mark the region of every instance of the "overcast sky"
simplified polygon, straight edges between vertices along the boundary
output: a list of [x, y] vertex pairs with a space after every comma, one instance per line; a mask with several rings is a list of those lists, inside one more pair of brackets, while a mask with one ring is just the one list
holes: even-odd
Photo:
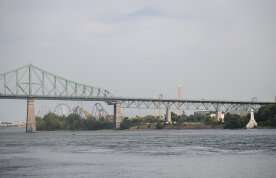
[[[112, 1], [98, 0], [88, 1], [49, 0], [45, 1], [33, 0], [0, 0], [0, 72], [2, 73], [30, 63], [63, 77], [84, 83], [109, 89], [118, 96], [156, 97], [161, 93], [168, 98], [175, 98], [177, 85], [183, 86], [183, 98], [213, 98], [243, 100], [249, 100], [253, 97], [266, 101], [272, 101], [276, 93], [276, 10], [276, 0], [196, 0], [190, 1], [180, 0], [162, 1], [138, 0], [124, 1], [120, 0]], [[0, 120], [7, 120], [7, 118], [18, 120], [25, 116], [25, 102], [0, 100]], [[15, 112], [10, 113], [9, 108], [14, 108]]]

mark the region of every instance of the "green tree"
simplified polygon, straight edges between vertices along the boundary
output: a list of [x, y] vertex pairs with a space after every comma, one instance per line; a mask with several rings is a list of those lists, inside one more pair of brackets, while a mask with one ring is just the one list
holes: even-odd
[[131, 128], [134, 124], [134, 122], [127, 117], [125, 117], [121, 123], [120, 125], [120, 129], [127, 129]]
[[79, 130], [81, 127], [80, 128], [81, 124], [81, 119], [82, 119], [79, 114], [75, 113], [71, 113], [73, 114], [69, 114], [66, 118], [65, 121], [65, 125], [66, 129], [73, 130]]
[[246, 124], [247, 124], [249, 119], [246, 118], [248, 117], [242, 117], [239, 115], [235, 114], [231, 114], [227, 113], [225, 116], [224, 121], [224, 128], [229, 129], [234, 129], [245, 128]]
[[62, 119], [60, 118], [61, 117], [53, 113], [47, 113], [49, 114], [45, 115], [43, 119], [45, 123], [46, 127], [45, 129], [48, 130], [53, 130], [62, 129]]
[[36, 117], [36, 124], [37, 130], [46, 130], [46, 124], [43, 118], [39, 117]]
[[163, 129], [164, 127], [164, 122], [160, 120], [156, 123], [156, 128], [159, 129]]
[[265, 126], [276, 127], [276, 104], [269, 104], [271, 105], [266, 105], [261, 107], [256, 114], [255, 118], [258, 123], [258, 125], [263, 126]]

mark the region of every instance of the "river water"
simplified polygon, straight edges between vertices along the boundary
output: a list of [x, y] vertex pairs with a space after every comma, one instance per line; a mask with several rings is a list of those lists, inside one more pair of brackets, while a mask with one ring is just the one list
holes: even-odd
[[25, 134], [23, 129], [9, 128], [0, 128], [0, 177], [37, 177], [41, 178], [58, 177], [84, 177], [107, 178], [121, 177], [126, 178], [130, 177], [171, 178], [276, 178], [276, 130], [263, 129], [247, 130], [158, 130], [136, 131], [118, 131], [114, 130], [92, 131], [67, 131], [39, 132], [32, 134]]

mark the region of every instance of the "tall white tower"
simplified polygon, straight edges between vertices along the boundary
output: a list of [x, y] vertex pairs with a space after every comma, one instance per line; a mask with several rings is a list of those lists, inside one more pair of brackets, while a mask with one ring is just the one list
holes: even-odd
[[182, 99], [182, 86], [180, 84], [177, 88], [177, 99]]
[[[178, 85], [176, 93], [177, 99], [179, 100], [183, 99], [183, 87], [180, 85]], [[184, 110], [177, 110], [176, 113], [177, 115], [181, 115], [184, 114]]]
[[257, 123], [254, 118], [254, 111], [255, 110], [251, 109], [251, 116], [249, 121], [247, 125], [246, 126], [247, 129], [249, 129], [257, 127]]
[[[161, 103], [157, 103], [157, 105], [155, 109], [155, 113], [154, 111], [155, 115], [154, 113], [155, 116], [160, 118], [161, 120], [163, 117], [163, 112], [165, 111], [162, 111]], [[158, 99], [163, 99], [163, 94], [159, 94], [161, 95], [158, 95]]]

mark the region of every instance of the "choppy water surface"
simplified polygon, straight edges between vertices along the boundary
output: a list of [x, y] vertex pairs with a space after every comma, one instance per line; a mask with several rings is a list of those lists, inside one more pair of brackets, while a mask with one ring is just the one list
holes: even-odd
[[175, 177], [180, 178], [201, 178], [205, 177], [220, 178], [276, 178], [276, 130], [163, 130], [141, 131], [82, 131], [72, 132], [68, 131], [46, 132], [40, 132], [32, 134], [25, 134], [23, 129], [8, 129], [0, 129], [0, 177], [92, 177], [103, 178], [120, 177], [141, 177], [160, 178], [164, 177], [171, 178]]

